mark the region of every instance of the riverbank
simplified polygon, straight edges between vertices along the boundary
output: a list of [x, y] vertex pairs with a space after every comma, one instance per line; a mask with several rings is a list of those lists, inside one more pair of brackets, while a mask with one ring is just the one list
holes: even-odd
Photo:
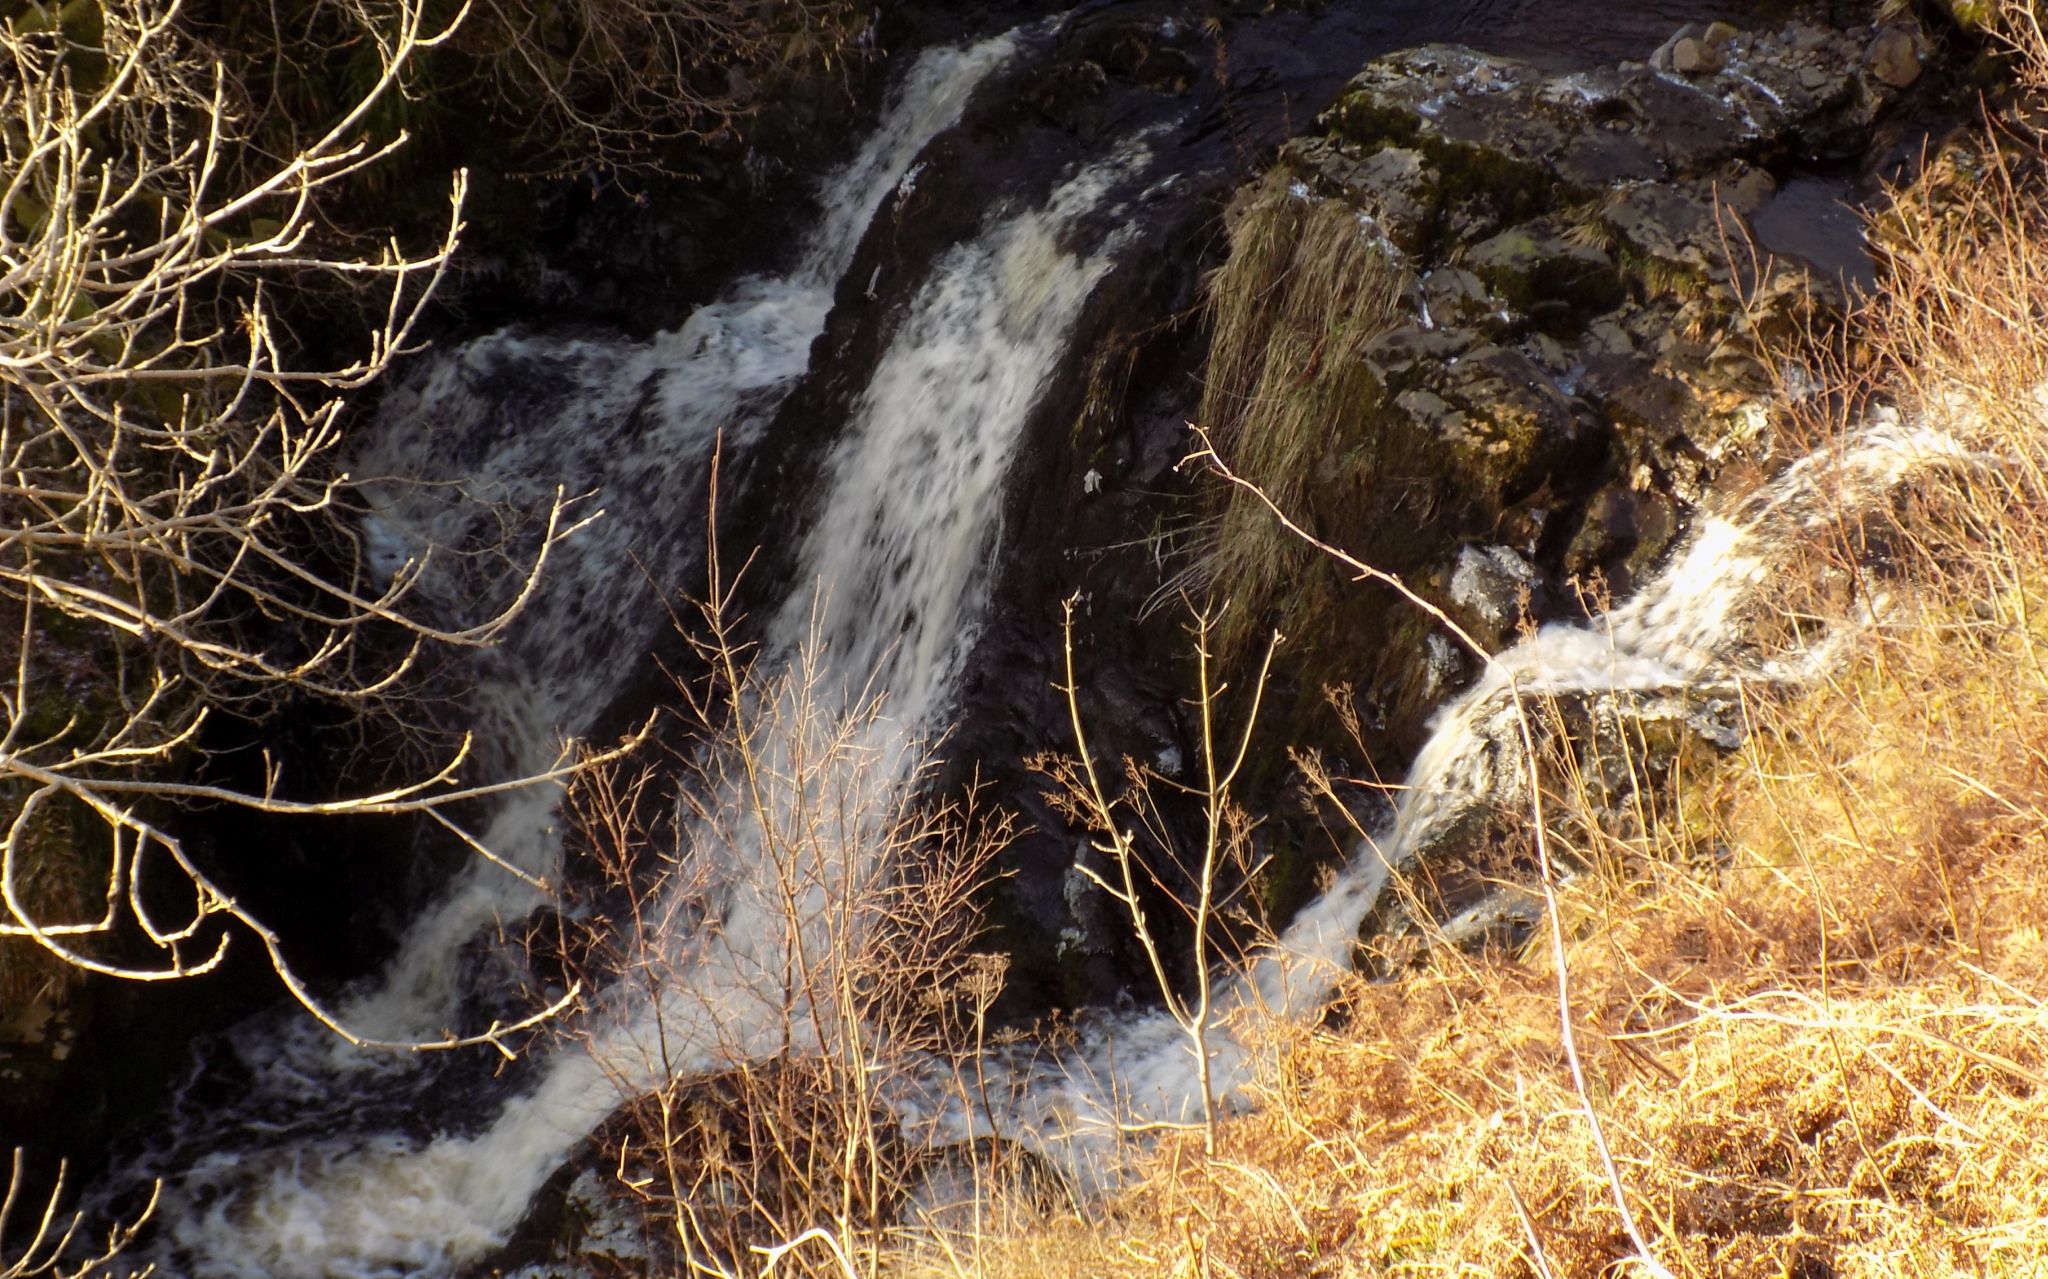
[[[1819, 447], [1886, 413], [1953, 436], [1975, 460], [1935, 472], [1877, 510], [1816, 520], [1772, 584], [1773, 608], [1757, 616], [1757, 650], [1816, 654], [1801, 679], [1744, 681], [1736, 709], [1741, 745], [1662, 750], [1641, 731], [1589, 735], [1551, 758], [1540, 816], [1553, 866], [1580, 868], [1525, 897], [1532, 926], [1464, 946], [1382, 941], [1379, 980], [1354, 979], [1320, 1025], [1249, 1025], [1264, 1064], [1245, 1115], [1221, 1124], [1211, 1156], [1196, 1135], [1164, 1139], [1126, 1193], [1094, 1210], [1010, 1222], [929, 1263], [939, 1274], [1600, 1275], [1619, 1265], [1688, 1276], [2033, 1274], [2048, 1244], [2039, 1206], [2048, 1174], [2048, 981], [2039, 904], [2048, 897], [2048, 678], [2039, 660], [2048, 595], [2048, 500], [2042, 388], [2048, 373], [2039, 138], [2025, 122], [2048, 67], [2038, 27], [2020, 24], [2016, 57], [2027, 95], [1998, 112], [1991, 135], [1949, 145], [1873, 225], [1883, 284], [1835, 344], [1769, 350], [1812, 376], [1781, 383], [1773, 429]], [[1526, 811], [1507, 843], [1533, 850]]]

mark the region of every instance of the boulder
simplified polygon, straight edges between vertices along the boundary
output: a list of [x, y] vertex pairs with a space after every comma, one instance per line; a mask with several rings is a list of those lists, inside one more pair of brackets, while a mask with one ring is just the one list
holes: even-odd
[[[1349, 429], [1318, 456], [1298, 501], [1320, 535], [1424, 590], [1489, 645], [1509, 643], [1522, 619], [1505, 601], [1528, 599], [1538, 621], [1576, 611], [1576, 589], [1632, 588], [1682, 532], [1682, 512], [1762, 444], [1752, 422], [1771, 380], [1755, 361], [1752, 339], [1810, 319], [1840, 293], [1800, 256], [1772, 263], [1744, 256], [1757, 214], [1782, 207], [1785, 184], [1863, 158], [1875, 116], [1896, 96], [1901, 75], [1873, 71], [1873, 32], [1793, 22], [1762, 30], [1717, 23], [1684, 28], [1651, 60], [1561, 72], [1500, 55], [1437, 45], [1390, 54], [1366, 66], [1320, 119], [1320, 130], [1281, 149], [1285, 178], [1316, 198], [1349, 201], [1381, 227], [1409, 275], [1400, 306], [1406, 318], [1298, 393], [1343, 402]], [[1349, 680], [1374, 734], [1400, 750], [1457, 677], [1430, 650], [1431, 633], [1386, 599], [1348, 583], [1318, 599], [1331, 624], [1293, 657], [1311, 684]]]
[[1391, 379], [1395, 387], [1384, 447], [1399, 450], [1461, 495], [1463, 500], [1497, 512], [1536, 489], [1600, 434], [1588, 414], [1568, 396], [1521, 350], [1489, 343], [1441, 360], [1417, 360]]
[[1467, 546], [1459, 550], [1448, 582], [1448, 594], [1466, 631], [1489, 649], [1497, 650], [1513, 642], [1523, 621], [1539, 617], [1544, 610], [1544, 580], [1539, 569], [1509, 546]]
[[1573, 315], [1604, 312], [1623, 301], [1624, 280], [1611, 255], [1594, 245], [1571, 239], [1550, 219], [1512, 227], [1468, 249], [1462, 263], [1505, 302], [1526, 314], [1553, 302]]
[[1674, 70], [1673, 59], [1676, 48], [1681, 42], [1692, 40], [1697, 41], [1703, 33], [1702, 27], [1696, 23], [1688, 23], [1680, 28], [1659, 47], [1651, 56], [1649, 64], [1653, 70], [1660, 72], [1670, 72]]
[[1421, 303], [1428, 328], [1477, 333], [1497, 337], [1511, 321], [1500, 300], [1489, 290], [1485, 281], [1472, 271], [1453, 266], [1446, 266], [1429, 271], [1420, 283]]
[[1286, 152], [1288, 166], [1308, 179], [1319, 192], [1345, 198], [1373, 217], [1394, 245], [1409, 255], [1425, 252], [1435, 234], [1441, 205], [1436, 174], [1421, 153], [1401, 146], [1369, 150], [1328, 137], [1311, 137], [1291, 142]]

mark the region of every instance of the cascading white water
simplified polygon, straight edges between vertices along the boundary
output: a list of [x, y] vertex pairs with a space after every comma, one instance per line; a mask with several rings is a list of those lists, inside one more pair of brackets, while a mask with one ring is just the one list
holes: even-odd
[[[1741, 620], [1790, 542], [1805, 530], [1880, 502], [1916, 471], [1966, 460], [1951, 436], [1928, 427], [1907, 427], [1882, 410], [1860, 436], [1802, 459], [1727, 516], [1705, 515], [1666, 568], [1629, 600], [1585, 624], [1551, 624], [1491, 659], [1477, 682], [1437, 714], [1386, 832], [1362, 846], [1330, 887], [1293, 920], [1276, 943], [1220, 995], [1219, 1017], [1241, 1008], [1270, 1016], [1298, 1016], [1322, 1005], [1347, 967], [1359, 930], [1391, 876], [1478, 805], [1516, 805], [1529, 791], [1518, 716], [1531, 699], [1609, 694], [1710, 692], [1742, 679], [1783, 679], [1798, 672], [1782, 660], [1760, 669], [1745, 666], [1736, 656], [1747, 635]], [[1004, 1094], [1022, 1097], [1016, 1115], [965, 1116], [956, 1109], [930, 1121], [937, 1141], [990, 1131], [1023, 1141], [1065, 1168], [1080, 1188], [1114, 1181], [1117, 1137], [1137, 1125], [1199, 1121], [1201, 1085], [1189, 1036], [1162, 1012], [1103, 1028], [1085, 1050], [1052, 1068], [1042, 1065]], [[1245, 1049], [1220, 1028], [1210, 1038], [1213, 1085], [1219, 1098], [1247, 1082], [1251, 1063]]]
[[[660, 593], [634, 566], [663, 570], [690, 559], [703, 526], [677, 515], [702, 497], [709, 455], [721, 433], [731, 448], [747, 448], [806, 369], [838, 284], [875, 212], [931, 139], [957, 121], [975, 87], [1016, 51], [1010, 35], [923, 55], [892, 94], [877, 130], [819, 192], [825, 220], [805, 239], [796, 267], [784, 276], [745, 278], [674, 330], [641, 344], [546, 341], [505, 332], [462, 345], [387, 400], [353, 469], [363, 484], [374, 511], [365, 534], [387, 574], [415, 556], [427, 562], [422, 586], [449, 610], [510, 590], [501, 560], [456, 563], [450, 548], [491, 547], [502, 512], [544, 510], [559, 486], [602, 502], [605, 515], [553, 550], [539, 589], [478, 690], [479, 732], [508, 776], [532, 775], [547, 768], [563, 738], [583, 735], [595, 714], [639, 670]], [[371, 1039], [431, 1038], [448, 1022], [461, 988], [455, 957], [482, 929], [527, 915], [542, 899], [528, 882], [480, 859], [467, 865], [454, 886], [411, 926], [381, 985], [342, 1009], [343, 1024]], [[531, 877], [552, 875], [560, 850], [550, 819], [560, 790], [540, 785], [514, 795], [494, 813], [479, 842]], [[354, 1053], [331, 1039], [327, 1045], [336, 1062], [391, 1063], [390, 1055]]]
[[[813, 933], [845, 884], [874, 873], [872, 829], [907, 779], [909, 743], [943, 712], [985, 603], [1003, 483], [1037, 398], [1054, 373], [1083, 304], [1129, 234], [1114, 230], [1085, 252], [1068, 247], [1086, 213], [1113, 227], [1120, 211], [1104, 207], [1146, 167], [1147, 153], [1137, 144], [1066, 179], [1042, 207], [1009, 213], [939, 259], [891, 340], [826, 465], [827, 493], [800, 551], [800, 585], [770, 628], [766, 651], [792, 658], [813, 632], [814, 600], [820, 599], [827, 716], [864, 692], [884, 705], [887, 717], [866, 724], [856, 752], [865, 762], [857, 793], [833, 798], [853, 810], [791, 909], [778, 898], [768, 841], [742, 827], [691, 843], [699, 895], [715, 903], [715, 925], [676, 939], [657, 999], [632, 982], [610, 990], [587, 1028], [588, 1051], [562, 1051], [546, 1062], [535, 1087], [505, 1102], [482, 1132], [418, 1142], [394, 1135], [301, 1141], [276, 1152], [224, 1152], [168, 1184], [161, 1216], [170, 1245], [205, 1276], [317, 1276], [439, 1272], [504, 1240], [543, 1181], [623, 1098], [666, 1077], [770, 1052], [792, 1021], [787, 992], [772, 979], [789, 929]], [[588, 699], [589, 628], [606, 625], [585, 606], [532, 657], [565, 705]], [[618, 575], [599, 550], [565, 575], [581, 586]], [[782, 775], [803, 741], [767, 742], [768, 774]], [[415, 1017], [441, 993], [413, 982], [403, 1015]], [[458, 941], [474, 920], [429, 923]], [[790, 715], [797, 732], [822, 731], [817, 721]], [[501, 899], [460, 910], [504, 911]], [[395, 506], [385, 519], [396, 528], [407, 519]]]
[[[1014, 54], [1018, 41], [1008, 34], [963, 48], [922, 54], [892, 93], [873, 136], [819, 191], [823, 220], [806, 238], [788, 275], [744, 279], [677, 328], [644, 343], [590, 340], [553, 342], [506, 331], [452, 349], [389, 394], [352, 468], [373, 511], [362, 527], [373, 570], [391, 575], [416, 558], [423, 601], [454, 619], [512, 591], [502, 561], [463, 552], [495, 546], [505, 514], [546, 508], [559, 485], [604, 504], [604, 516], [555, 549], [546, 575], [504, 648], [480, 654], [472, 717], [499, 775], [529, 775], [549, 765], [562, 738], [587, 732], [591, 716], [633, 677], [663, 611], [658, 589], [634, 566], [677, 567], [697, 554], [703, 525], [684, 514], [703, 495], [708, 458], [719, 433], [743, 448], [806, 370], [812, 346], [868, 223], [929, 141], [958, 120], [975, 88]], [[378, 980], [339, 1009], [343, 1024], [371, 1039], [433, 1038], [452, 1021], [464, 987], [463, 959], [473, 938], [527, 915], [543, 898], [529, 880], [478, 859], [411, 926]], [[317, 1026], [300, 1020], [238, 1031], [234, 1050], [255, 1079], [249, 1122], [272, 1124], [280, 1114], [345, 1114], [362, 1072], [403, 1072], [419, 1058], [356, 1049]], [[170, 1178], [161, 1217], [174, 1237], [214, 1229], [176, 1222], [182, 1204], [232, 1197], [248, 1179], [233, 1116], [206, 1115], [195, 1144], [208, 1152], [184, 1167], [149, 1165]], [[552, 823], [560, 788], [542, 784], [506, 794], [478, 835], [485, 847], [530, 878], [552, 876], [561, 848]]]

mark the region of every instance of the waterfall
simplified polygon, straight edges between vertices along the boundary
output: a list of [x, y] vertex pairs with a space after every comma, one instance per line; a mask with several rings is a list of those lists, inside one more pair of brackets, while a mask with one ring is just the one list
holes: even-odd
[[[515, 1231], [542, 1185], [623, 1100], [681, 1074], [710, 1071], [784, 1050], [792, 1020], [806, 1028], [797, 1050], [829, 1048], [833, 1009], [798, 1008], [772, 975], [787, 930], [815, 938], [835, 897], [883, 872], [872, 834], [913, 780], [918, 742], [944, 729], [988, 609], [1006, 485], [1033, 413], [1066, 359], [1088, 300], [1138, 233], [1131, 205], [1166, 186], [1141, 132], [1113, 154], [1002, 202], [884, 308], [880, 354], [820, 461], [820, 499], [791, 537], [794, 584], [766, 616], [764, 663], [809, 663], [826, 722], [769, 703], [762, 717], [790, 734], [761, 744], [768, 775], [796, 777], [770, 806], [831, 800], [840, 818], [800, 893], [780, 897], [764, 816], [738, 803], [728, 825], [682, 824], [678, 857], [691, 868], [690, 901], [660, 907], [686, 923], [662, 939], [660, 983], [620, 982], [593, 994], [574, 1046], [540, 1049], [510, 1081], [420, 1121], [421, 1058], [358, 1050], [303, 1021], [245, 1026], [231, 1044], [247, 1095], [179, 1124], [135, 1172], [163, 1178], [154, 1259], [162, 1273], [200, 1278], [445, 1274], [487, 1254]], [[819, 190], [821, 214], [784, 274], [742, 279], [680, 326], [642, 343], [497, 332], [424, 361], [388, 398], [350, 466], [366, 506], [359, 531], [374, 573], [418, 575], [417, 601], [452, 623], [508, 596], [529, 513], [563, 490], [603, 516], [560, 547], [506, 646], [478, 656], [469, 711], [498, 775], [535, 773], [638, 678], [664, 613], [658, 585], [699, 580], [706, 473], [716, 440], [737, 451], [777, 448], [770, 428], [806, 375], [840, 285], [880, 209], [917, 182], [920, 153], [962, 118], [972, 93], [1025, 42], [1015, 35], [922, 55], [891, 95], [875, 133]], [[1490, 660], [1477, 683], [1438, 715], [1389, 825], [1229, 988], [1221, 1007], [1299, 1015], [1325, 1000], [1387, 879], [1476, 806], [1514, 802], [1524, 784], [1515, 718], [1529, 698], [1701, 689], [1743, 677], [1740, 625], [1784, 543], [1852, 490], [1874, 498], [1947, 446], [1931, 434], [1894, 427], [1801, 463], [1722, 517], [1704, 517], [1669, 566], [1634, 599], [1585, 624], [1550, 626]], [[934, 1144], [993, 1133], [1033, 1147], [1084, 1187], [1113, 1180], [1122, 1131], [1199, 1117], [1199, 1082], [1185, 1035], [1163, 1014], [1106, 1019], [1037, 1064], [977, 1063], [995, 1083], [969, 1090], [935, 1063], [931, 1079], [884, 1081], [890, 1105]], [[558, 788], [535, 785], [503, 799], [476, 834], [505, 866], [476, 859], [413, 921], [389, 965], [337, 1010], [343, 1023], [373, 1039], [433, 1038], [460, 1019], [499, 929], [529, 916], [559, 873]], [[793, 764], [850, 721], [857, 774], [816, 780]], [[1216, 1032], [1214, 1077], [1225, 1095], [1249, 1078], [1248, 1050]], [[970, 1111], [970, 1096], [1005, 1098], [999, 1113]]]
[[[909, 780], [913, 740], [939, 728], [985, 607], [1006, 474], [1089, 296], [1132, 234], [1122, 204], [1150, 163], [1140, 140], [1072, 173], [1041, 204], [992, 214], [977, 237], [942, 254], [914, 296], [824, 465], [825, 494], [799, 549], [797, 582], [762, 645], [772, 660], [797, 660], [810, 638], [829, 706], [875, 700], [885, 714], [864, 725], [852, 819], [800, 900], [794, 927], [814, 931], [840, 888], [875, 871], [870, 831]], [[308, 1134], [264, 1150], [228, 1146], [167, 1175], [160, 1212], [165, 1270], [211, 1277], [440, 1274], [505, 1240], [544, 1181], [622, 1100], [675, 1074], [706, 1070], [773, 1051], [789, 1019], [783, 991], [764, 984], [783, 939], [767, 840], [741, 822], [738, 831], [685, 830], [686, 851], [715, 918], [675, 942], [665, 981], [653, 997], [636, 981], [604, 991], [584, 1028], [587, 1047], [556, 1050], [478, 1131], [420, 1139], [396, 1132]], [[502, 359], [559, 368], [565, 434], [491, 439], [488, 481], [420, 495], [403, 486], [375, 517], [378, 547], [461, 544], [481, 498], [533, 499], [534, 481], [586, 463], [613, 495], [695, 484], [714, 430], [759, 430], [764, 404], [795, 378], [864, 221], [916, 154], [915, 140], [956, 117], [967, 89], [1008, 47], [1000, 41], [922, 60], [877, 140], [845, 173], [803, 267], [787, 281], [752, 281], [644, 349], [536, 348], [536, 340], [499, 335], [455, 354], [398, 408], [376, 459], [388, 473], [476, 464], [464, 430], [489, 426], [490, 407], [463, 393]], [[664, 532], [658, 502], [647, 519], [614, 513], [556, 569], [559, 582], [508, 657], [538, 725], [573, 723], [640, 641], [611, 584]], [[451, 1004], [457, 984], [439, 965], [481, 926], [531, 906], [531, 888], [482, 865], [416, 929], [390, 982], [349, 1010], [384, 1025], [420, 1028]], [[635, 440], [630, 460], [600, 435], [621, 416], [650, 419], [659, 441]], [[351, 1079], [292, 1065], [309, 1089], [353, 1087]], [[552, 840], [535, 839], [525, 866], [541, 870], [553, 856]], [[765, 744], [771, 765], [807, 748], [793, 740]], [[546, 819], [539, 803], [505, 819], [533, 825]]]
[[[499, 512], [544, 509], [560, 484], [603, 502], [603, 516], [555, 549], [536, 596], [504, 648], [493, 653], [479, 695], [480, 737], [495, 744], [503, 774], [530, 775], [548, 768], [562, 737], [587, 733], [592, 716], [635, 676], [662, 615], [659, 594], [634, 565], [673, 570], [696, 556], [704, 523], [685, 514], [703, 500], [708, 459], [721, 433], [734, 450], [750, 447], [802, 374], [866, 226], [928, 141], [957, 122], [974, 88], [1016, 51], [1007, 34], [964, 49], [939, 49], [923, 55], [892, 94], [877, 130], [819, 192], [824, 219], [804, 240], [796, 267], [784, 276], [747, 278], [650, 343], [550, 342], [510, 332], [459, 347], [387, 400], [353, 469], [373, 506], [366, 538], [393, 566], [415, 556], [426, 562], [425, 588], [449, 607], [511, 586], [477, 579], [503, 564], [455, 562], [448, 549], [489, 545]], [[452, 889], [411, 926], [383, 984], [342, 1009], [341, 1021], [371, 1039], [433, 1038], [450, 1020], [463, 983], [455, 961], [464, 943], [498, 921], [521, 919], [542, 901], [531, 883], [479, 859], [466, 865]], [[536, 785], [503, 803], [478, 838], [492, 852], [533, 877], [552, 874], [560, 849], [550, 820], [559, 789]], [[329, 1039], [335, 1060], [374, 1065], [401, 1059], [355, 1052]]]
[[[1799, 677], [1826, 647], [1759, 664], [1741, 660], [1746, 618], [1793, 539], [1883, 500], [1914, 473], [1967, 461], [1952, 436], [1881, 409], [1859, 435], [1802, 459], [1726, 515], [1705, 514], [1662, 571], [1629, 600], [1584, 623], [1550, 624], [1490, 659], [1478, 680], [1436, 714], [1385, 829], [1356, 850], [1349, 864], [1219, 996], [1219, 1017], [1241, 1010], [1265, 1016], [1300, 1016], [1322, 1005], [1350, 965], [1350, 949], [1391, 876], [1476, 807], [1525, 803], [1529, 785], [1519, 719], [1524, 707], [1546, 698], [1719, 691], [1749, 679], [1779, 682]], [[966, 1116], [954, 1108], [928, 1118], [936, 1142], [994, 1132], [1028, 1144], [1065, 1169], [1079, 1188], [1114, 1182], [1118, 1134], [1140, 1125], [1197, 1123], [1201, 1116], [1199, 1079], [1190, 1038], [1167, 1015], [1155, 1011], [1098, 1029], [1080, 1051], [1033, 1067], [1005, 1091], [1022, 1099], [1013, 1116]], [[1248, 1082], [1253, 1061], [1221, 1027], [1211, 1032], [1212, 1071], [1219, 1096]]]

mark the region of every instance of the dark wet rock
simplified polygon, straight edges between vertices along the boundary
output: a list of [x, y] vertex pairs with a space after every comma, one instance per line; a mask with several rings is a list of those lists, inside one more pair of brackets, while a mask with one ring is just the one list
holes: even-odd
[[[1490, 344], [1438, 360], [1418, 358], [1389, 377], [1388, 449], [1413, 449], [1413, 457], [1468, 500], [1497, 511], [1539, 487], [1558, 467], [1579, 454], [1597, 432], [1593, 422], [1521, 350]], [[1439, 343], [1449, 335], [1431, 334]]]
[[1473, 346], [1476, 340], [1472, 333], [1460, 327], [1405, 327], [1391, 331], [1368, 344], [1364, 357], [1370, 371], [1388, 393], [1399, 395], [1436, 370], [1448, 365]]
[[[1370, 63], [1322, 116], [1318, 133], [1287, 143], [1279, 158], [1296, 199], [1350, 203], [1381, 229], [1408, 269], [1407, 319], [1364, 347], [1362, 381], [1332, 380], [1316, 394], [1370, 395], [1365, 427], [1321, 460], [1300, 512], [1313, 530], [1445, 606], [1489, 646], [1510, 643], [1522, 618], [1504, 608], [1507, 593], [1528, 601], [1535, 622], [1571, 615], [1604, 593], [1632, 589], [1681, 534], [1687, 509], [1767, 442], [1761, 404], [1774, 382], [1754, 351], [1804, 325], [1825, 324], [1857, 273], [1826, 261], [1834, 249], [1852, 266], [1861, 249], [1855, 225], [1803, 196], [1815, 173], [1857, 170], [1897, 89], [1871, 70], [1872, 33], [1795, 21], [1762, 30], [1699, 24], [1678, 31], [1650, 61], [1562, 71], [1471, 49], [1429, 45]], [[1449, 689], [1430, 648], [1442, 638], [1399, 600], [1347, 586], [1362, 603], [1330, 605], [1337, 620], [1288, 655], [1307, 670], [1305, 698], [1321, 683], [1344, 679], [1392, 757], [1413, 748], [1427, 714]], [[1534, 581], [1498, 579], [1481, 591], [1477, 547], [1528, 568]], [[1751, 254], [1757, 217], [1789, 251]]]
[[1505, 329], [1512, 319], [1502, 310], [1501, 301], [1490, 292], [1485, 281], [1471, 271], [1458, 267], [1442, 267], [1427, 273], [1420, 283], [1421, 311], [1427, 328], [1441, 328], [1453, 334], [1464, 332], [1488, 334]]
[[[1731, 184], [1794, 158], [1806, 166], [1849, 158], [1856, 150], [1890, 87], [1860, 75], [1866, 61], [1863, 42], [1846, 33], [1799, 26], [1778, 32], [1744, 33], [1722, 24], [1711, 32], [1692, 31], [1660, 51], [1652, 65], [1626, 64], [1557, 75], [1508, 59], [1440, 45], [1393, 55], [1365, 69], [1324, 117], [1322, 135], [1290, 143], [1284, 159], [1314, 191], [1352, 200], [1373, 213], [1402, 251], [1424, 259], [1629, 184]], [[1681, 45], [1700, 54], [1693, 78], [1663, 70]]]
[[1543, 610], [1545, 587], [1541, 571], [1511, 547], [1495, 546], [1466, 546], [1459, 550], [1448, 582], [1448, 596], [1466, 631], [1491, 649], [1511, 643], [1525, 620], [1539, 616]]
[[1363, 155], [1347, 152], [1341, 140], [1320, 137], [1300, 140], [1294, 144], [1304, 168], [1312, 169], [1345, 193], [1355, 203], [1370, 210], [1391, 241], [1406, 253], [1420, 253], [1429, 245], [1441, 207], [1437, 175], [1422, 152], [1394, 145]]
[[1628, 591], [1640, 582], [1656, 558], [1658, 551], [1669, 543], [1680, 525], [1677, 504], [1668, 494], [1618, 485], [1602, 489], [1588, 502], [1581, 522], [1564, 552], [1563, 567], [1569, 577], [1583, 582], [1600, 581], [1617, 594]]
[[38, 1117], [34, 1111], [54, 1093], [66, 1063], [77, 1046], [83, 1010], [73, 1005], [82, 1003], [70, 974], [58, 973], [24, 996], [17, 994], [11, 1006], [0, 1007], [0, 1133], [26, 1132]]
[[1877, 283], [1877, 268], [1863, 237], [1863, 216], [1854, 182], [1800, 176], [1787, 182], [1748, 217], [1759, 247], [1774, 256], [1795, 258], [1816, 269], [1822, 281], [1870, 292]]

